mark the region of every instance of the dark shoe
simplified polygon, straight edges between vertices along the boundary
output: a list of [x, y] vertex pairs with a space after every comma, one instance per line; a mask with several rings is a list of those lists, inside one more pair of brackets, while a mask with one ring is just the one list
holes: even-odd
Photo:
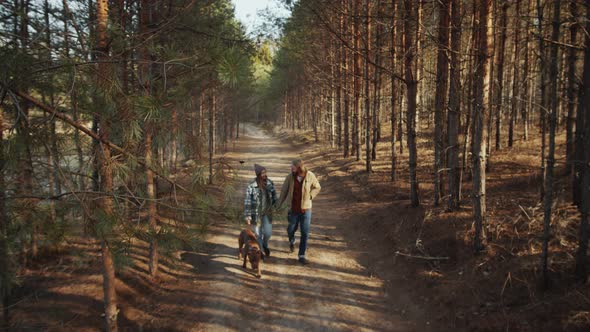
[[292, 243], [290, 243], [290, 253], [293, 253], [294, 251], [294, 244]]
[[270, 257], [270, 249], [268, 248], [264, 248], [264, 250], [265, 256]]
[[298, 259], [299, 263], [300, 263], [304, 265], [308, 264], [308, 262], [305, 257], [301, 257]]

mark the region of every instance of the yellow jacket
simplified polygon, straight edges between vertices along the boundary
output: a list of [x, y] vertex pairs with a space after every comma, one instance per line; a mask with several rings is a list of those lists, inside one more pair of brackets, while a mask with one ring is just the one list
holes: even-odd
[[[308, 170], [302, 185], [302, 196], [301, 209], [307, 210], [312, 208], [312, 201], [319, 193], [321, 189], [321, 186], [314, 173]], [[285, 179], [282, 186], [280, 196], [278, 203], [279, 207], [283, 205], [286, 200], [290, 205], [291, 203], [293, 195], [295, 177], [291, 172]]]

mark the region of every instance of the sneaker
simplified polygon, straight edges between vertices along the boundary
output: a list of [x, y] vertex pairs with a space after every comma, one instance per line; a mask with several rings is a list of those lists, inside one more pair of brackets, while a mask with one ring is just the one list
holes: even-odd
[[298, 262], [304, 265], [306, 265], [308, 262], [305, 257], [299, 257]]
[[290, 252], [293, 253], [294, 251], [294, 244], [292, 243], [290, 243]]
[[268, 248], [264, 248], [264, 250], [265, 256], [270, 257], [270, 249]]

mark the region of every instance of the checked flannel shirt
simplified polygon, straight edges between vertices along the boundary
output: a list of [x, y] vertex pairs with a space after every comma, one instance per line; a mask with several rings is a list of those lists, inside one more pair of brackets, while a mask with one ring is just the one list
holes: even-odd
[[[263, 195], [262, 190], [258, 186], [256, 179], [249, 184], [247, 188], [246, 193], [244, 204], [244, 217], [251, 216], [253, 223], [257, 223], [259, 215], [261, 215], [262, 211], [260, 211], [262, 203], [262, 199]], [[267, 179], [266, 186], [270, 199], [270, 206], [266, 206], [267, 210], [262, 214], [271, 215], [271, 213], [269, 213], [275, 205], [277, 200], [276, 191], [273, 182], [269, 179]]]

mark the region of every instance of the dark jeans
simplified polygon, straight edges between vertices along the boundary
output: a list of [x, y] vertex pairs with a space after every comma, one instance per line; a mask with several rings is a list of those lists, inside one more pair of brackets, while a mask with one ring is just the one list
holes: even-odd
[[296, 213], [289, 211], [288, 216], [288, 226], [287, 230], [290, 244], [294, 244], [295, 240], [295, 233], [299, 227], [301, 234], [298, 257], [305, 257], [305, 253], [307, 248], [307, 242], [309, 235], [309, 231], [311, 220], [312, 212], [310, 208], [303, 213]]

